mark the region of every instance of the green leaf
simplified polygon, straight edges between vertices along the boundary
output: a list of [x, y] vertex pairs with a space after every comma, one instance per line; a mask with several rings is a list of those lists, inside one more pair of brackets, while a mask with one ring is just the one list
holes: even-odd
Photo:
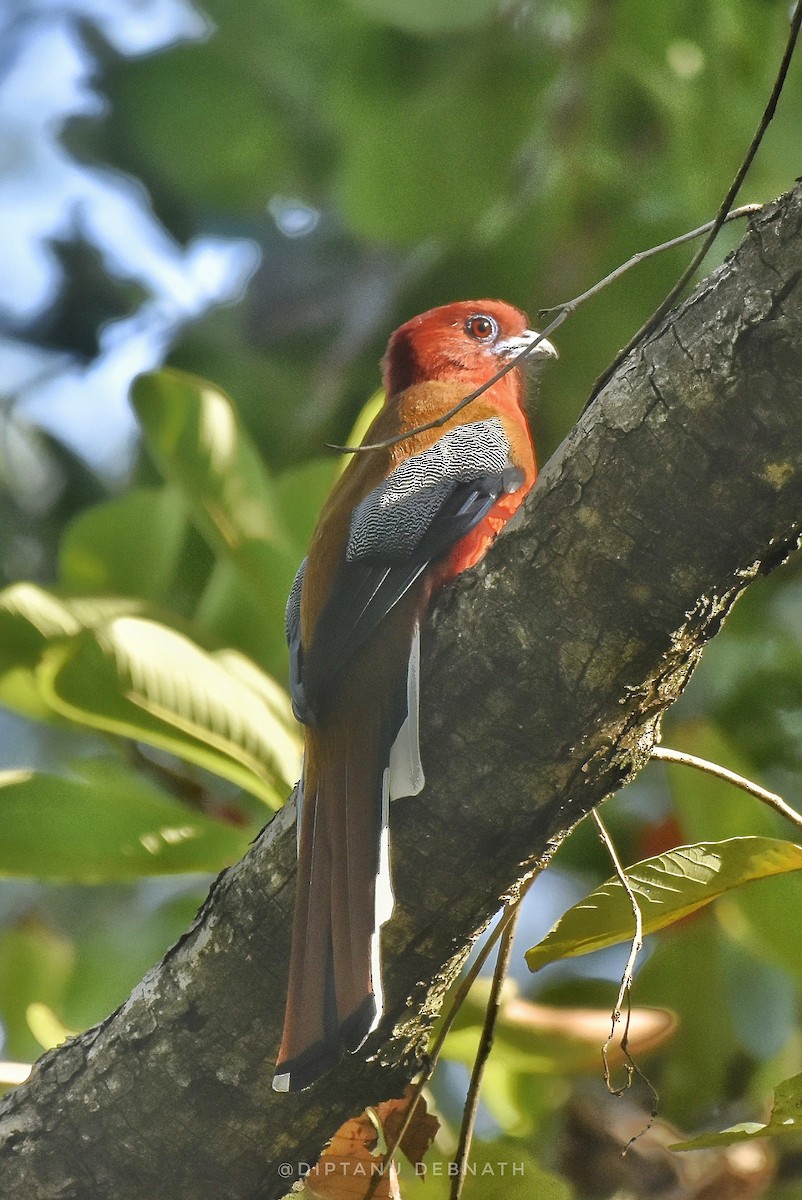
[[[293, 713], [289, 694], [272, 678], [257, 667], [249, 658], [235, 650], [226, 649], [214, 653], [213, 657], [230, 675], [239, 680], [259, 696], [270, 712], [272, 716], [291, 738], [296, 749], [299, 738], [298, 725]], [[291, 759], [290, 773], [285, 778], [295, 777], [298, 768], [295, 755]]]
[[283, 614], [278, 611], [283, 605], [276, 594], [269, 605], [258, 599], [253, 589], [247, 585], [241, 574], [230, 560], [223, 559], [216, 562], [209, 576], [194, 613], [194, 624], [200, 634], [213, 644], [235, 646], [278, 678], [286, 679], [288, 671], [288, 650], [285, 636]]
[[213, 384], [184, 372], [169, 368], [141, 375], [134, 382], [132, 399], [151, 453], [166, 476], [173, 478], [198, 508], [212, 539], [225, 550], [237, 552], [252, 544], [286, 547], [287, 539], [275, 502], [272, 482], [255, 448], [240, 425], [232, 400]]
[[141, 597], [154, 601], [161, 600], [171, 580], [184, 537], [186, 517], [181, 499], [174, 488], [137, 488], [121, 496], [83, 511], [67, 528], [60, 547], [60, 575], [66, 586], [78, 592], [103, 593]]
[[243, 855], [250, 839], [251, 831], [234, 828], [191, 810], [117, 762], [99, 759], [83, 761], [75, 777], [62, 777], [25, 771], [0, 772], [0, 823], [4, 832], [0, 844], [0, 876], [34, 876], [40, 879], [88, 884], [134, 879], [141, 876], [182, 872], [216, 872]]
[[[676, 1110], [687, 1112], [714, 1108], [726, 1086], [730, 1066], [740, 1052], [726, 995], [727, 978], [722, 961], [728, 939], [709, 908], [677, 932], [677, 936], [661, 938], [642, 962], [637, 979], [637, 1000], [639, 1004], [664, 1006], [676, 1015], [677, 1022], [669, 1053], [665, 1054], [661, 1082], [680, 1107]], [[700, 990], [692, 981], [703, 980], [704, 1002], [700, 1000]], [[613, 990], [608, 982], [608, 996]]]
[[181, 634], [155, 621], [123, 616], [46, 651], [37, 676], [45, 698], [58, 713], [78, 723], [160, 747], [238, 784], [270, 805], [278, 808], [298, 774], [299, 742], [260, 693], [232, 672]]
[[[180, 371], [166, 370], [142, 375], [134, 382], [132, 399], [150, 451], [165, 478], [174, 484], [186, 499], [192, 519], [222, 562], [232, 564], [249, 592], [274, 648], [266, 662], [275, 671], [284, 657], [275, 643], [282, 640], [286, 601], [304, 549], [297, 547], [282, 515], [274, 484], [255, 448], [241, 425], [231, 400], [214, 385]], [[209, 624], [209, 600], [202, 598], [202, 618], [206, 629]], [[221, 594], [216, 589], [213, 607], [220, 608]]]
[[[55, 904], [75, 944], [75, 971], [69, 983], [60, 1015], [73, 1028], [83, 1029], [100, 1021], [123, 1002], [153, 963], [158, 961], [192, 923], [209, 887], [202, 876], [147, 877], [139, 882], [127, 882], [77, 889], [47, 888], [53, 898], [48, 910], [53, 913]], [[76, 898], [68, 908], [70, 897]]]
[[[802, 846], [773, 838], [743, 837], [725, 841], [684, 846], [626, 868], [626, 876], [642, 910], [644, 933], [650, 933], [672, 924], [709, 903], [724, 893], [749, 882], [802, 869]], [[554, 961], [584, 954], [631, 939], [634, 931], [634, 920], [629, 897], [619, 880], [614, 877], [566, 912], [541, 942], [525, 953], [528, 965], [533, 972]]]
[[298, 563], [305, 554], [310, 541], [321, 509], [338, 475], [338, 461], [333, 455], [326, 459], [315, 459], [281, 473], [275, 480], [276, 495], [295, 546]]
[[[359, 446], [365, 438], [373, 422], [379, 414], [384, 405], [386, 397], [383, 388], [374, 392], [359, 412], [346, 442], [348, 446]], [[338, 465], [337, 474], [341, 474], [355, 455], [347, 454], [341, 457]]]
[[0, 703], [16, 711], [39, 720], [62, 722], [42, 695], [36, 677], [36, 671], [43, 653], [49, 646], [117, 615], [142, 611], [145, 607], [140, 601], [117, 598], [92, 598], [64, 600], [33, 584], [17, 583], [0, 592]]
[[4, 1033], [3, 1056], [29, 1062], [40, 1056], [41, 1049], [30, 1028], [27, 1018], [28, 1006], [33, 1003], [45, 1003], [56, 1012], [60, 1011], [66, 986], [72, 973], [74, 964], [74, 948], [71, 942], [44, 923], [33, 911], [23, 922], [0, 932], [0, 1012]]
[[802, 1074], [798, 1074], [777, 1085], [774, 1095], [774, 1103], [768, 1123], [746, 1122], [728, 1128], [718, 1133], [706, 1134], [694, 1139], [673, 1144], [668, 1148], [678, 1151], [721, 1147], [762, 1137], [796, 1135], [802, 1134]]
[[297, 727], [290, 715], [289, 700], [275, 681], [235, 650], [208, 654], [179, 632], [137, 614], [146, 607], [139, 602], [114, 598], [61, 600], [35, 585], [19, 584], [0, 592], [0, 702], [41, 720], [69, 721], [157, 745], [237, 783], [277, 808], [298, 776], [300, 755]]
[[149, 449], [165, 478], [177, 486], [190, 504], [192, 517], [217, 554], [233, 561], [267, 610], [267, 617], [283, 617], [283, 609], [298, 563], [298, 554], [282, 516], [271, 480], [257, 452], [239, 422], [230, 399], [210, 383], [179, 371], [167, 369], [137, 377], [131, 396]]

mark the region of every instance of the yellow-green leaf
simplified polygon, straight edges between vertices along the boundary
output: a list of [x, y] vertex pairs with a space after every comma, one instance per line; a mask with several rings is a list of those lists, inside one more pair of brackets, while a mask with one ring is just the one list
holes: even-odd
[[132, 398], [149, 450], [166, 479], [175, 484], [189, 502], [192, 518], [217, 553], [232, 560], [261, 598], [278, 595], [282, 610], [299, 560], [276, 498], [273, 482], [239, 420], [229, 396], [207, 381], [171, 368], [139, 376], [133, 386]]
[[63, 599], [34, 584], [22, 582], [12, 585], [0, 592], [0, 703], [16, 711], [39, 720], [61, 722], [61, 718], [43, 698], [36, 679], [36, 671], [42, 655], [48, 647], [114, 616], [142, 611], [146, 606], [141, 601], [112, 597]]
[[175, 488], [152, 488], [140, 487], [82, 511], [67, 528], [60, 544], [60, 576], [66, 587], [81, 593], [108, 593], [157, 601], [161, 599], [173, 575], [184, 537], [186, 518], [184, 506]]
[[[711, 902], [724, 893], [750, 882], [802, 869], [802, 847], [783, 840], [758, 837], [741, 837], [719, 842], [697, 844], [678, 848], [626, 868], [626, 875], [642, 913], [644, 933], [654, 932], [678, 921]], [[630, 899], [620, 881], [614, 877], [566, 912], [541, 942], [526, 952], [529, 968], [534, 971], [554, 961], [584, 954], [631, 939], [634, 932], [634, 919]]]
[[242, 670], [235, 674], [180, 633], [154, 621], [135, 617], [121, 617], [52, 647], [44, 655], [38, 673], [39, 684], [48, 703], [63, 716], [84, 725], [157, 746], [231, 780], [274, 807], [281, 805], [297, 775], [300, 756], [298, 739], [264, 696], [274, 685], [266, 680], [261, 693], [243, 681]]
[[182, 804], [115, 760], [96, 759], [83, 761], [74, 775], [64, 777], [27, 771], [0, 772], [0, 823], [4, 832], [0, 844], [0, 876], [29, 877], [86, 884], [134, 879], [140, 876], [181, 872], [218, 871], [243, 855], [253, 832], [219, 822]]

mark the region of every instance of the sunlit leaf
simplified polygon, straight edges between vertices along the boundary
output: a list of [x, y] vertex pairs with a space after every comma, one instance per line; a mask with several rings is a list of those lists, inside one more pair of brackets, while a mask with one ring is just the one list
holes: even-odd
[[[626, 868], [627, 877], [641, 909], [645, 934], [672, 924], [708, 904], [724, 893], [750, 882], [802, 869], [802, 848], [790, 842], [768, 838], [745, 837], [682, 847]], [[566, 912], [541, 942], [527, 952], [526, 959], [531, 970], [537, 970], [553, 961], [584, 954], [631, 939], [634, 931], [634, 920], [630, 900], [621, 882], [614, 877]]]
[[260, 697], [270, 712], [272, 717], [285, 729], [292, 739], [293, 754], [288, 760], [287, 780], [297, 772], [298, 724], [293, 714], [291, 700], [286, 690], [279, 686], [273, 678], [262, 671], [249, 659], [238, 651], [226, 649], [212, 653], [212, 657], [218, 663], [233, 677], [240, 680]]
[[763, 1137], [795, 1135], [802, 1135], [802, 1073], [781, 1082], [775, 1089], [773, 1107], [768, 1123], [744, 1122], [716, 1133], [706, 1134], [694, 1139], [674, 1144], [671, 1149], [681, 1151], [719, 1147]]
[[46, 698], [54, 709], [75, 722], [160, 747], [229, 779], [275, 807], [282, 803], [297, 774], [299, 755], [297, 741], [261, 695], [183, 635], [156, 622], [139, 618], [121, 617], [54, 647], [45, 654], [37, 676]]
[[84, 598], [63, 600], [34, 585], [18, 584], [0, 593], [0, 701], [37, 718], [67, 720], [157, 745], [238, 783], [275, 806], [283, 801], [299, 773], [299, 740], [287, 699], [277, 683], [235, 650], [208, 655], [182, 634], [152, 620], [130, 616], [147, 607], [139, 602], [115, 598]]
[[113, 760], [87, 760], [81, 764], [78, 775], [64, 777], [27, 771], [0, 772], [0, 875], [86, 883], [127, 880], [141, 876], [182, 872], [215, 872], [243, 855], [252, 833], [217, 821], [182, 804]]
[[176, 370], [167, 369], [138, 377], [133, 386], [133, 402], [149, 449], [165, 478], [176, 484], [189, 503], [191, 516], [217, 553], [232, 560], [269, 611], [279, 620], [299, 560], [275, 497], [273, 484], [255, 448], [241, 426], [229, 397], [210, 383]]
[[[21, 661], [27, 659], [29, 651], [38, 652], [47, 641], [55, 637], [77, 633], [81, 624], [70, 611], [67, 604], [36, 585], [22, 582], [8, 587], [0, 595], [0, 628], [3, 634], [12, 633], [13, 637], [4, 636], [1, 642], [5, 656], [15, 652]], [[15, 628], [10, 622], [19, 622]]]
[[42, 655], [49, 646], [117, 615], [142, 611], [146, 606], [140, 601], [113, 597], [62, 599], [32, 583], [17, 583], [0, 592], [0, 703], [21, 713], [46, 721], [61, 720], [42, 696], [36, 677], [36, 670]]
[[30, 1031], [44, 1051], [54, 1048], [70, 1038], [76, 1036], [78, 1031], [67, 1028], [50, 1006], [39, 1001], [35, 1001], [28, 1005], [26, 1012], [26, 1018]]
[[[356, 446], [361, 444], [373, 422], [383, 407], [385, 400], [385, 394], [382, 389], [373, 394], [360, 411], [348, 437], [346, 444], [350, 446]], [[341, 473], [347, 466], [354, 456], [353, 454], [342, 455], [338, 468]]]

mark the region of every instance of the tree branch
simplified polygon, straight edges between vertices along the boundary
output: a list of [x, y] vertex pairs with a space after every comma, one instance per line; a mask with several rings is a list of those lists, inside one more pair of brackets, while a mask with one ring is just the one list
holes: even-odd
[[702, 651], [745, 586], [783, 561], [798, 544], [802, 504], [802, 187], [761, 212], [739, 250], [625, 362], [547, 466], [527, 506], [527, 522], [501, 539], [482, 565], [444, 593], [424, 639], [423, 715], [426, 788], [420, 797], [397, 802], [391, 817], [397, 910], [383, 937], [387, 1016], [364, 1050], [305, 1094], [277, 1095], [269, 1088], [284, 999], [295, 855], [292, 807], [278, 815], [242, 862], [220, 877], [192, 929], [106, 1022], [42, 1059], [29, 1081], [5, 1098], [0, 1119], [4, 1191], [23, 1200], [70, 1198], [249, 1200], [283, 1195], [291, 1183], [279, 1164], [311, 1162], [341, 1119], [401, 1090], [414, 1071], [439, 1003], [477, 932], [583, 814], [645, 764], [664, 709], [678, 697]]

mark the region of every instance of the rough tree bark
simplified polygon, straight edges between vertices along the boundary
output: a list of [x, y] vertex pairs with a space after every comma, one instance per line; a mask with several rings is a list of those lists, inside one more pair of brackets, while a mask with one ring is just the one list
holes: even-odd
[[306, 1094], [276, 1096], [269, 1087], [283, 1004], [294, 881], [294, 811], [279, 813], [242, 862], [221, 876], [193, 927], [107, 1021], [42, 1059], [29, 1082], [6, 1097], [0, 1117], [2, 1193], [18, 1200], [149, 1200], [158, 1194], [176, 1200], [252, 1200], [283, 1195], [291, 1182], [279, 1165], [313, 1161], [338, 1123], [367, 1104], [398, 1095], [413, 1072], [438, 1004], [476, 934], [520, 881], [589, 808], [625, 782], [647, 761], [664, 710], [680, 693], [707, 642], [749, 581], [779, 565], [799, 543], [802, 502], [802, 187], [761, 213], [740, 247], [620, 370], [547, 466], [527, 507], [527, 521], [494, 546], [485, 563], [442, 596], [425, 639], [423, 694], [427, 786], [422, 796], [398, 802], [391, 813], [397, 912], [383, 936], [387, 1016], [366, 1047]]

